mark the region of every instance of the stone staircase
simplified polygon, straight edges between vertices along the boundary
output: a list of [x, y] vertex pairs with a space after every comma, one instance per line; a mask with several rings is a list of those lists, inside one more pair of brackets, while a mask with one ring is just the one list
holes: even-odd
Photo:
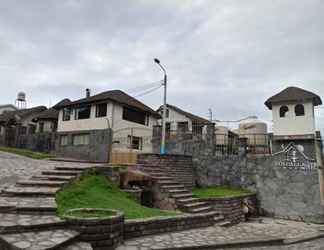
[[0, 194], [0, 250], [17, 250], [21, 249], [28, 250], [89, 250], [93, 248], [87, 243], [78, 242], [79, 232], [73, 230], [67, 229], [67, 223], [56, 215], [56, 210], [55, 193], [79, 174], [88, 168], [81, 167], [79, 168], [73, 167], [55, 167], [55, 169], [48, 171], [43, 171], [41, 175], [37, 175], [25, 180], [17, 182], [15, 186], [3, 190]]
[[198, 198], [195, 198], [190, 190], [187, 189], [184, 185], [180, 183], [174, 178], [166, 171], [162, 169], [157, 166], [150, 165], [144, 164], [146, 165], [142, 165], [142, 170], [151, 176], [158, 186], [160, 191], [167, 194], [175, 200], [178, 209], [184, 212], [191, 213], [205, 213], [213, 211], [212, 207], [208, 205], [208, 203], [202, 201]]

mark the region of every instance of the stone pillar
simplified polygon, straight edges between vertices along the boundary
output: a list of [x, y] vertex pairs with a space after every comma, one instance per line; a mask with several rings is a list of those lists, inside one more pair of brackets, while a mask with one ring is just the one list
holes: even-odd
[[315, 137], [315, 142], [316, 158], [318, 170], [319, 181], [321, 200], [321, 204], [324, 208], [324, 180], [323, 161], [323, 145], [321, 139], [321, 137], [317, 137], [316, 139]]
[[160, 151], [161, 140], [162, 132], [162, 126], [160, 125], [156, 125], [154, 126], [153, 127], [152, 144], [152, 152], [155, 153], [159, 153]]
[[215, 124], [213, 123], [209, 124], [207, 126], [207, 132], [206, 141], [208, 145], [210, 145], [214, 146], [215, 144]]

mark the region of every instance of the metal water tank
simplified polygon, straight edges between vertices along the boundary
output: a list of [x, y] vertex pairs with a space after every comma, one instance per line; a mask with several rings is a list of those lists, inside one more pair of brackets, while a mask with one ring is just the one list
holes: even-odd
[[26, 101], [26, 93], [24, 92], [19, 92], [17, 96], [17, 101], [22, 101], [22, 102]]
[[244, 137], [248, 138], [248, 143], [251, 144], [262, 145], [266, 145], [268, 142], [267, 132], [268, 133], [267, 123], [262, 121], [257, 118], [252, 118], [254, 119], [247, 119], [240, 122], [239, 127], [239, 133], [240, 137]]

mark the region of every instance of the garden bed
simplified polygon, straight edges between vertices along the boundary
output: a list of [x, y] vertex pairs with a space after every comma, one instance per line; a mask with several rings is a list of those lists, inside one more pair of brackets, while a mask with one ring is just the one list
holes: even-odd
[[145, 207], [138, 203], [128, 194], [120, 190], [117, 186], [106, 179], [106, 177], [99, 175], [88, 175], [83, 177], [79, 180], [74, 182], [63, 190], [57, 193], [56, 198], [59, 216], [64, 216], [64, 214], [68, 212], [68, 210], [80, 208], [101, 208], [118, 210], [123, 212], [126, 219], [136, 219], [160, 216], [170, 216], [180, 214], [176, 212], [164, 211], [154, 208]]

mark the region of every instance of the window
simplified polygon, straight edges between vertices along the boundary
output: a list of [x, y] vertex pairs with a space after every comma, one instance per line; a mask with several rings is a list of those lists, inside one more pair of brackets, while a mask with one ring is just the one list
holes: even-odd
[[[169, 109], [166, 109], [166, 118], [169, 118]], [[161, 116], [163, 116], [163, 107], [160, 112]]]
[[60, 144], [61, 146], [65, 146], [68, 145], [68, 136], [66, 135], [61, 135], [60, 138]]
[[182, 132], [186, 132], [189, 131], [189, 126], [188, 122], [178, 122], [178, 130]]
[[279, 111], [280, 113], [280, 117], [286, 117], [287, 114], [289, 110], [287, 106], [281, 106]]
[[77, 135], [73, 135], [73, 145], [88, 145], [89, 143], [90, 138], [89, 134], [79, 134]]
[[69, 121], [71, 118], [71, 108], [64, 108], [63, 111], [63, 121]]
[[129, 134], [128, 139], [130, 143], [131, 148], [133, 149], [142, 150], [142, 137], [130, 136]]
[[143, 112], [137, 111], [137, 110], [126, 107], [123, 107], [123, 114], [122, 116], [123, 120], [131, 121], [132, 122], [137, 123], [148, 126], [148, 122], [147, 115]]
[[300, 104], [297, 104], [295, 107], [295, 115], [298, 116], [304, 116], [305, 114], [304, 105]]
[[107, 103], [102, 103], [104, 104], [100, 104], [96, 105], [96, 117], [103, 117], [107, 116]]
[[40, 122], [39, 125], [39, 133], [43, 133], [44, 131], [44, 122]]
[[85, 119], [89, 119], [90, 117], [91, 109], [91, 105], [86, 105], [88, 106], [79, 107], [75, 109], [75, 119], [78, 120]]

